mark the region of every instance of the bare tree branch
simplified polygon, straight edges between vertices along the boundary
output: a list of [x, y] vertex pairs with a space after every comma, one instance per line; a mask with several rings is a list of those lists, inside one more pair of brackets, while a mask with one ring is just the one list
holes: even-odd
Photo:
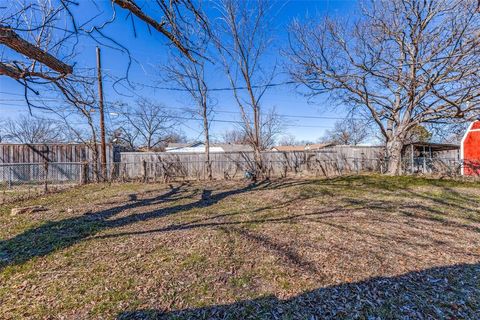
[[0, 44], [7, 46], [12, 49], [19, 53], [24, 55], [34, 60], [42, 63], [57, 72], [61, 75], [65, 76], [73, 72], [73, 67], [59, 60], [47, 52], [24, 40], [9, 27], [0, 25]]
[[[201, 22], [198, 24], [203, 30], [208, 31], [208, 24], [205, 16], [201, 10], [189, 0], [170, 1], [158, 0], [157, 3], [164, 14], [164, 20], [160, 22], [157, 21], [146, 13], [132, 0], [112, 0], [115, 4], [131, 13], [165, 36], [180, 52], [193, 62], [197, 62], [197, 59], [192, 54], [198, 54], [197, 49], [186, 35], [187, 31], [186, 29], [190, 28], [193, 21], [188, 21], [185, 17], [180, 14], [180, 7], [184, 10], [192, 13], [194, 17], [194, 21]], [[196, 32], [202, 32], [197, 29]]]

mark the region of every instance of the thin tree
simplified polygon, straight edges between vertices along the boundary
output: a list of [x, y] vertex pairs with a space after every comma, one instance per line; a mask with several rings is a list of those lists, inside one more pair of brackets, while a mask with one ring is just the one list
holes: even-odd
[[[284, 133], [284, 120], [276, 113], [275, 109], [271, 109], [264, 116], [263, 114], [260, 120], [260, 132], [261, 150], [267, 150], [274, 145], [281, 134]], [[232, 129], [227, 130], [222, 134], [221, 139], [222, 142], [232, 144], [239, 144], [252, 145], [248, 127], [245, 127], [244, 123], [240, 123]]]
[[327, 94], [351, 107], [367, 110], [384, 138], [389, 165], [388, 174], [399, 174], [402, 150], [409, 131], [422, 124], [474, 116], [480, 110], [480, 16], [477, 11], [477, 1], [467, 0], [381, 0], [366, 2], [353, 22], [340, 22], [327, 18], [306, 23], [294, 22], [291, 28], [290, 41], [291, 74], [294, 79], [307, 87], [309, 95]]
[[226, 0], [221, 0], [219, 6], [221, 22], [217, 27], [216, 43], [219, 50], [224, 69], [231, 86], [234, 98], [240, 110], [244, 130], [250, 144], [254, 150], [256, 177], [263, 177], [265, 173], [261, 153], [265, 145], [262, 141], [261, 110], [261, 101], [275, 74], [274, 66], [269, 70], [264, 69], [262, 65], [271, 43], [268, 27], [269, 23], [269, 6], [267, 1], [260, 0], [255, 2]]
[[203, 130], [205, 149], [205, 166], [208, 180], [212, 180], [212, 170], [210, 156], [210, 129], [209, 118], [212, 108], [212, 102], [205, 77], [205, 60], [194, 62], [177, 57], [175, 56], [165, 68], [168, 74], [170, 80], [185, 89], [196, 106], [194, 113], [200, 115], [203, 121]]
[[190, 99], [195, 105], [193, 113], [200, 116], [203, 121], [203, 132], [205, 148], [205, 167], [208, 180], [212, 180], [212, 167], [210, 157], [210, 125], [209, 120], [214, 102], [211, 96], [208, 88], [206, 75], [208, 72], [206, 69], [210, 59], [207, 58], [207, 53], [211, 42], [209, 34], [204, 29], [200, 30], [191, 29], [185, 29], [183, 33], [190, 39], [202, 46], [197, 51], [199, 58], [193, 61], [181, 53], [172, 53], [168, 62], [163, 68], [166, 74], [166, 80], [174, 83], [179, 87], [185, 90]]

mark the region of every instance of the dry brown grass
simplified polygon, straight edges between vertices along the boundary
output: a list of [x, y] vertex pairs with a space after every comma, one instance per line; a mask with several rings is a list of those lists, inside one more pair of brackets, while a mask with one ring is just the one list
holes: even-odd
[[[36, 199], [3, 206], [0, 211], [0, 318], [148, 319], [153, 318], [250, 319], [395, 318], [454, 318], [479, 319], [480, 299], [480, 192], [477, 184], [425, 179], [372, 176], [359, 176], [320, 180], [294, 180], [272, 181], [253, 186], [237, 182], [196, 183], [169, 186], [148, 184], [91, 185]], [[8, 210], [13, 206], [39, 204], [49, 207], [49, 211], [11, 217]]]

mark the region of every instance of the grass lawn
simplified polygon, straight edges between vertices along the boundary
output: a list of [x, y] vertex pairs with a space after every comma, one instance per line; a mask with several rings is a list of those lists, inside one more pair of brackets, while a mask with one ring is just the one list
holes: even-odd
[[[42, 197], [0, 206], [0, 319], [7, 319], [293, 319], [480, 319], [480, 184], [407, 177], [352, 176], [318, 180], [276, 180], [251, 186], [243, 182], [223, 182], [164, 185], [144, 184], [89, 185]], [[10, 216], [11, 207], [43, 204], [49, 211]]]

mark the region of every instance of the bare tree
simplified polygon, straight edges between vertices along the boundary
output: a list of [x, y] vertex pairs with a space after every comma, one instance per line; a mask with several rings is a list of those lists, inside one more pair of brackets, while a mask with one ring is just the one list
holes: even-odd
[[225, 143], [232, 144], [249, 144], [249, 140], [246, 134], [242, 128], [233, 128], [235, 129], [230, 129], [225, 131], [222, 135], [220, 140]]
[[139, 100], [133, 109], [127, 105], [123, 104], [112, 109], [118, 114], [117, 118], [114, 123], [115, 128], [120, 130], [122, 134], [118, 135], [118, 139], [126, 143], [129, 147], [134, 148], [143, 147], [147, 150], [162, 149], [165, 143], [170, 141], [176, 130], [178, 123], [173, 114], [164, 105], [145, 100]]
[[58, 123], [50, 119], [43, 119], [30, 116], [20, 115], [18, 118], [5, 120], [1, 128], [3, 139], [8, 142], [29, 144], [40, 143], [51, 143], [63, 141]]
[[294, 135], [290, 134], [282, 136], [281, 136], [278, 141], [278, 145], [286, 146], [289, 145], [291, 146], [302, 145], [303, 143], [297, 139]]
[[212, 180], [212, 168], [210, 158], [210, 127], [209, 120], [214, 102], [210, 95], [207, 83], [206, 74], [206, 64], [210, 62], [205, 58], [208, 50], [209, 44], [207, 35], [202, 33], [197, 30], [185, 30], [184, 34], [190, 31], [189, 39], [197, 39], [199, 36], [201, 40], [195, 41], [199, 43], [203, 41], [203, 47], [197, 51], [201, 57], [195, 61], [185, 58], [185, 55], [179, 54], [172, 54], [168, 62], [163, 68], [166, 72], [166, 76], [167, 80], [174, 83], [186, 91], [190, 99], [196, 106], [193, 113], [201, 117], [203, 121], [203, 130], [205, 149], [205, 166], [208, 180]]
[[291, 29], [290, 55], [292, 64], [291, 74], [296, 81], [305, 85], [309, 90], [308, 94], [313, 95], [328, 93], [336, 99], [353, 107], [367, 110], [384, 138], [389, 159], [389, 174], [399, 174], [401, 153], [408, 133], [418, 125], [457, 118], [467, 118], [475, 115], [480, 110], [480, 36], [480, 15], [476, 12], [477, 2], [470, 0], [381, 0], [368, 2], [361, 10], [358, 18], [353, 22], [340, 23], [327, 18], [320, 23], [313, 21], [305, 24], [294, 22]]
[[260, 134], [261, 150], [267, 150], [274, 146], [278, 138], [284, 131], [284, 121], [282, 117], [276, 112], [275, 108], [261, 114], [260, 119]]
[[[277, 139], [284, 131], [284, 120], [277, 114], [275, 109], [271, 109], [269, 112], [261, 116], [260, 121], [260, 139], [261, 143], [260, 148], [262, 150], [267, 150], [275, 144]], [[225, 131], [222, 136], [222, 140], [226, 143], [239, 144], [245, 144], [252, 145], [251, 135], [249, 133], [249, 129], [244, 123], [240, 123], [236, 128]]]
[[362, 121], [358, 119], [347, 118], [336, 122], [333, 129], [326, 130], [325, 135], [319, 140], [326, 143], [331, 143], [345, 145], [357, 145], [365, 142], [368, 138], [370, 134], [365, 121]]
[[221, 23], [218, 27], [216, 38], [216, 43], [220, 53], [224, 68], [232, 89], [235, 100], [239, 107], [243, 124], [243, 129], [255, 153], [256, 176], [260, 177], [264, 176], [264, 167], [262, 162], [261, 151], [271, 141], [262, 141], [261, 106], [260, 103], [275, 74], [275, 69], [268, 71], [261, 66], [271, 42], [268, 31], [269, 21], [269, 9], [267, 1], [260, 0], [255, 2], [226, 0], [221, 0], [219, 6], [221, 18]]
[[284, 146], [304, 146], [314, 144], [315, 142], [311, 140], [298, 140], [294, 135], [290, 134], [289, 134], [280, 137], [277, 142], [277, 145]]

